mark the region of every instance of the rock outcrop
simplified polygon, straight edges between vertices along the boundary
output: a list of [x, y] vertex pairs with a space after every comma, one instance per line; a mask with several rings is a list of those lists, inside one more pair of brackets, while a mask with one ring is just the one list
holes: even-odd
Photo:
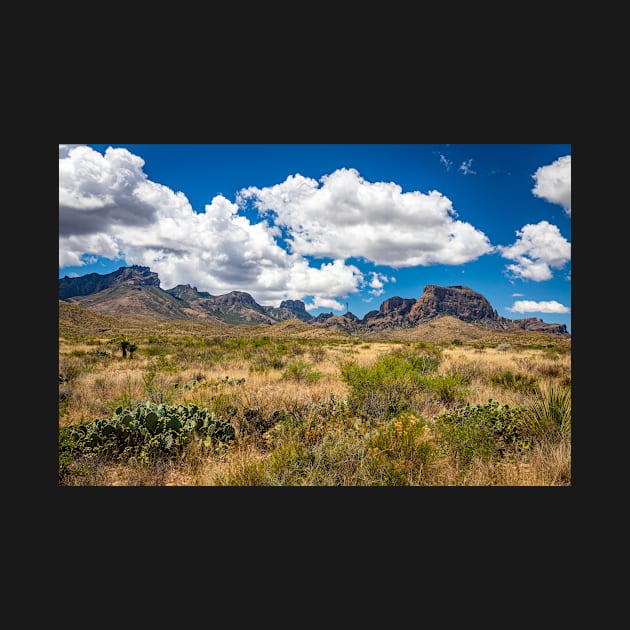
[[441, 315], [451, 315], [463, 321], [479, 323], [497, 320], [498, 316], [488, 300], [482, 295], [465, 286], [453, 286], [443, 287], [431, 284], [425, 286], [423, 294], [411, 308], [409, 314], [409, 320], [415, 324], [422, 323]]
[[66, 300], [71, 297], [88, 295], [105, 290], [115, 285], [129, 285], [160, 286], [160, 281], [157, 273], [151, 272], [148, 267], [134, 265], [129, 267], [121, 267], [117, 271], [106, 274], [92, 273], [77, 277], [66, 276], [59, 279], [59, 299]]
[[283, 300], [278, 308], [267, 306], [264, 307], [266, 313], [278, 321], [284, 321], [289, 319], [296, 318], [302, 321], [307, 322], [313, 319], [312, 315], [306, 311], [305, 304], [302, 300]]
[[444, 316], [452, 316], [464, 322], [474, 324], [487, 329], [502, 330], [514, 330], [518, 329], [556, 334], [562, 336], [570, 336], [564, 324], [548, 324], [537, 318], [511, 319], [500, 316], [484, 296], [468, 287], [459, 285], [444, 287], [431, 284], [425, 286], [422, 296], [418, 299], [395, 297], [389, 298], [382, 303], [380, 309], [368, 312], [357, 326], [335, 319], [332, 313], [319, 315], [310, 322], [314, 325], [342, 329], [364, 330], [371, 333], [388, 330], [412, 328]]

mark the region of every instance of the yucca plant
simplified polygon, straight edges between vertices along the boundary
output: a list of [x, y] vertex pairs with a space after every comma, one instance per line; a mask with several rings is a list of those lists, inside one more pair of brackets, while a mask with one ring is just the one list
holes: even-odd
[[527, 408], [527, 417], [530, 430], [534, 437], [538, 439], [545, 437], [554, 438], [570, 437], [571, 425], [571, 386], [564, 384], [555, 385], [552, 383], [547, 383], [534, 392]]

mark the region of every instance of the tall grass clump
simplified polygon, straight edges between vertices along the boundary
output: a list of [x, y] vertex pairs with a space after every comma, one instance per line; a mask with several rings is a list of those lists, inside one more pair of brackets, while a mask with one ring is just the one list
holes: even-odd
[[510, 370], [504, 370], [494, 374], [490, 377], [489, 381], [506, 389], [513, 389], [517, 391], [530, 392], [535, 392], [538, 388], [537, 380], [533, 377], [529, 375], [521, 373], [515, 373]]
[[544, 439], [557, 440], [564, 438], [570, 438], [571, 432], [571, 387], [564, 383], [556, 384], [548, 382], [533, 394], [527, 408], [527, 418], [530, 432], [538, 440]]

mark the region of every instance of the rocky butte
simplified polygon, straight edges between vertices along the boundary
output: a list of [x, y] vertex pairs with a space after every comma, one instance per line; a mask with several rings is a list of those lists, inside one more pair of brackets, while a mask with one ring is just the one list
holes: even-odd
[[420, 299], [393, 297], [385, 300], [378, 310], [369, 311], [361, 321], [350, 313], [340, 316], [329, 314], [321, 314], [311, 322], [316, 326], [334, 326], [348, 330], [356, 330], [360, 328], [372, 331], [399, 328], [409, 328], [428, 322], [441, 316], [449, 315], [465, 322], [474, 324], [487, 329], [502, 330], [515, 330], [519, 329], [544, 332], [570, 337], [564, 324], [545, 323], [539, 318], [510, 319], [500, 316], [484, 296], [468, 287], [459, 285], [444, 287], [431, 284], [426, 286]]

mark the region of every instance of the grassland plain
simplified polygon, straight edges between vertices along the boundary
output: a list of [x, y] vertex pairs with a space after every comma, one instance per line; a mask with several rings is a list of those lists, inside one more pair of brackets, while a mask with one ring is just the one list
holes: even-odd
[[59, 486], [571, 486], [571, 339], [526, 331], [487, 331], [448, 316], [420, 326], [361, 338], [291, 319], [274, 325], [228, 325], [105, 316], [59, 301]]

